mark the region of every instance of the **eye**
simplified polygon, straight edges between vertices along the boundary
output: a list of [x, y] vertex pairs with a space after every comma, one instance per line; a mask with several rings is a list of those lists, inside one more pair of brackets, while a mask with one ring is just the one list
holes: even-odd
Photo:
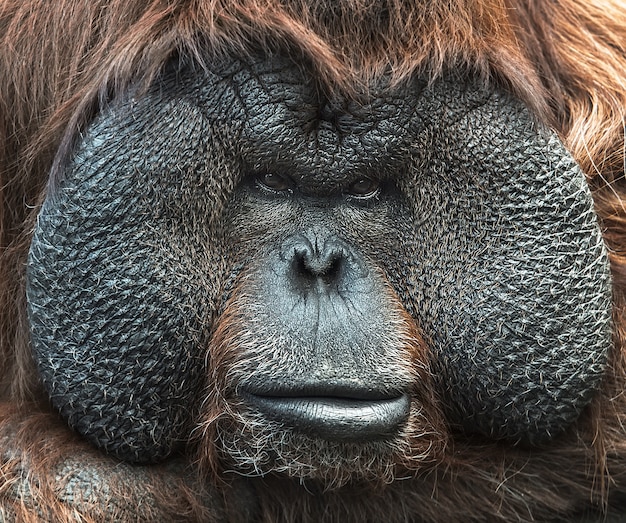
[[264, 173], [257, 176], [256, 180], [258, 184], [267, 189], [280, 192], [285, 191], [291, 188], [291, 184], [289, 180], [284, 177], [274, 173]]
[[374, 195], [378, 191], [380, 186], [380, 182], [370, 178], [364, 177], [357, 180], [351, 184], [347, 191], [347, 193], [353, 196], [362, 197], [369, 197]]

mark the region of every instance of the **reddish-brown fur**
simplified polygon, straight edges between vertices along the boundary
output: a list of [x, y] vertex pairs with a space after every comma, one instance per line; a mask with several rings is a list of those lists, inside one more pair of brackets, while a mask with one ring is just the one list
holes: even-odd
[[[19, 521], [96, 521], [104, 519], [171, 520], [221, 520], [245, 493], [235, 484], [220, 487], [221, 494], [178, 469], [119, 468], [70, 434], [49, 410], [40, 390], [28, 346], [24, 299], [24, 263], [34, 219], [57, 150], [69, 146], [74, 132], [97, 111], [98, 103], [136, 81], [147, 83], [176, 49], [208, 59], [205, 51], [243, 53], [256, 48], [288, 48], [310, 62], [324, 87], [358, 96], [373, 77], [390, 73], [395, 83], [417, 73], [434, 78], [450, 67], [468, 68], [488, 83], [500, 84], [525, 101], [539, 119], [555, 129], [588, 176], [609, 249], [614, 283], [615, 340], [612, 363], [601, 392], [574, 428], [546, 449], [532, 450], [462, 440], [450, 442], [437, 468], [430, 467], [417, 481], [400, 481], [380, 493], [342, 490], [316, 495], [276, 478], [262, 482], [259, 506], [267, 521], [332, 521], [387, 521], [413, 513], [427, 521], [546, 520], [591, 503], [601, 508], [616, 493], [626, 493], [626, 315], [626, 185], [624, 181], [624, 113], [626, 106], [626, 8], [621, 0], [327, 0], [315, 1], [243, 0], [57, 0], [0, 0], [0, 449], [0, 505]], [[83, 519], [59, 496], [67, 477], [55, 477], [59, 464], [71, 458], [95, 466], [110, 490], [80, 505], [86, 512]], [[107, 499], [118, 500], [113, 509]], [[137, 506], [138, 516], [128, 515]]]

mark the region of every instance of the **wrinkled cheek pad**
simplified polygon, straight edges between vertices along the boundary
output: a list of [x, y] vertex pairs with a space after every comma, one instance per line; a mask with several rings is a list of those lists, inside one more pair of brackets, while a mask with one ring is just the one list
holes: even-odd
[[[463, 252], [463, 242], [459, 242], [455, 261], [436, 260], [431, 267], [423, 268], [423, 273], [444, 275], [449, 272], [445, 265], [460, 267], [462, 272], [447, 294], [456, 297], [434, 317], [427, 318], [424, 326], [433, 341], [433, 355], [439, 389], [451, 423], [467, 432], [483, 434], [491, 438], [534, 444], [546, 442], [564, 431], [576, 421], [601, 385], [612, 344], [612, 286], [608, 256], [598, 224], [591, 195], [582, 172], [554, 136], [544, 149], [531, 156], [538, 158], [547, 157], [551, 170], [529, 164], [528, 169], [532, 176], [511, 176], [498, 194], [497, 206], [492, 201], [485, 207], [498, 210], [498, 215], [484, 217], [484, 226], [477, 226], [476, 236], [483, 235], [480, 250], [474, 245], [471, 252]], [[441, 225], [451, 231], [453, 218], [438, 216]], [[463, 265], [458, 259], [471, 260]]]
[[97, 446], [122, 459], [135, 462], [153, 462], [164, 458], [186, 439], [201, 381], [203, 356], [196, 349], [204, 342], [198, 337], [201, 306], [189, 304], [190, 296], [185, 292], [180, 259], [170, 260], [167, 252], [153, 246], [159, 243], [139, 221], [123, 223], [127, 213], [112, 212], [91, 199], [108, 189], [96, 180], [90, 189], [89, 182], [78, 190], [70, 181], [54, 196], [46, 201], [40, 214], [30, 250], [27, 271], [27, 295], [32, 347], [42, 381], [53, 404], [72, 427]]

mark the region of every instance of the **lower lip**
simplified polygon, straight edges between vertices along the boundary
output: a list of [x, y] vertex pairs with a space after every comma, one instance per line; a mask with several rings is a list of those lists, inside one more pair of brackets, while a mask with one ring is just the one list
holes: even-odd
[[390, 438], [396, 435], [402, 424], [406, 422], [410, 409], [410, 398], [405, 394], [394, 398], [373, 400], [327, 397], [301, 397], [263, 396], [245, 392], [242, 395], [246, 402], [268, 417], [298, 431], [317, 437], [330, 440], [351, 441], [370, 441]]

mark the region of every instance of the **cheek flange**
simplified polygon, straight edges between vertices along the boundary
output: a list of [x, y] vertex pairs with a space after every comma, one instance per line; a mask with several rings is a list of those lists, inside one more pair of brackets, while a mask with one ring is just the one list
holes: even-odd
[[201, 325], [196, 324], [202, 309], [196, 304], [196, 314], [188, 313], [194, 296], [184, 292], [185, 287], [194, 288], [182, 257], [168, 253], [167, 242], [153, 236], [151, 231], [157, 228], [147, 223], [129, 182], [95, 172], [69, 173], [55, 194], [44, 202], [30, 248], [27, 271], [27, 296], [32, 348], [41, 378], [53, 404], [73, 428], [99, 447], [121, 459], [134, 462], [152, 462], [165, 458], [187, 437], [202, 373], [202, 359], [196, 348], [204, 344]]
[[417, 282], [411, 292], [420, 306], [414, 312], [432, 344], [434, 373], [450, 422], [465, 432], [530, 444], [544, 443], [574, 424], [600, 387], [612, 344], [612, 286], [608, 256], [594, 209], [592, 197], [581, 170], [554, 134], [536, 126], [524, 108], [497, 92], [488, 103], [438, 133], [453, 133], [454, 139], [440, 139], [441, 143], [454, 143], [456, 149], [449, 151], [444, 174], [423, 172], [415, 199], [428, 208], [420, 214], [429, 217], [414, 228], [410, 257], [415, 261], [410, 280]]

